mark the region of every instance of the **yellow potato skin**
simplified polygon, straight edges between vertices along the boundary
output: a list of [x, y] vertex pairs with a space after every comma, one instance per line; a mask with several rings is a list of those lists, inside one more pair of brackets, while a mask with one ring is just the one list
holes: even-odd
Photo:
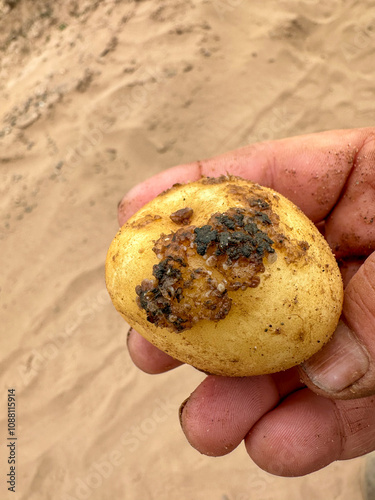
[[[222, 177], [216, 180], [204, 179], [184, 185], [177, 185], [163, 193], [139, 210], [120, 230], [110, 246], [106, 261], [106, 284], [115, 307], [132, 327], [158, 348], [179, 360], [211, 374], [230, 376], [250, 376], [278, 372], [299, 364], [311, 356], [327, 342], [336, 328], [341, 313], [343, 298], [343, 286], [340, 272], [335, 259], [327, 243], [311, 221], [289, 200], [272, 190], [233, 176]], [[233, 305], [226, 317], [217, 321], [200, 320], [189, 329], [178, 332], [148, 323], [146, 312], [137, 305], [135, 289], [143, 280], [152, 278], [153, 266], [160, 262], [153, 248], [163, 232], [166, 236], [181, 227], [170, 219], [170, 214], [189, 206], [194, 212], [188, 224], [198, 227], [204, 226], [212, 214], [247, 205], [245, 194], [268, 201], [277, 220], [277, 233], [285, 236], [285, 241], [276, 248], [277, 261], [273, 253], [263, 258], [264, 269], [258, 287], [227, 291]], [[204, 257], [197, 254], [190, 258], [189, 265], [208, 269]]]

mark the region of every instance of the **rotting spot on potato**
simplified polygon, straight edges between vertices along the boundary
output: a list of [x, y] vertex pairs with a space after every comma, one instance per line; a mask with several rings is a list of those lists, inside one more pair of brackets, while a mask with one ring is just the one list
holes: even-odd
[[[275, 253], [274, 246], [279, 244], [271, 239], [266, 230], [278, 236], [275, 229], [269, 204], [260, 199], [255, 199], [253, 204], [246, 208], [231, 208], [225, 212], [212, 214], [206, 225], [198, 227], [192, 225], [183, 227], [168, 235], [162, 234], [153, 249], [160, 262], [153, 267], [153, 279], [145, 279], [136, 288], [138, 306], [146, 311], [148, 321], [158, 326], [178, 332], [191, 328], [197, 321], [204, 320], [218, 321], [226, 317], [231, 308], [232, 300], [228, 295], [228, 291], [244, 290], [249, 287], [256, 288], [260, 282], [260, 276], [265, 270], [263, 258]], [[198, 255], [203, 258], [202, 268], [192, 268], [189, 259]], [[220, 273], [223, 278], [219, 281], [213, 277], [211, 268]]]
[[179, 225], [188, 225], [190, 222], [193, 215], [193, 209], [192, 209], [188, 207], [178, 210], [170, 215], [170, 219], [175, 223]]
[[218, 289], [216, 280], [212, 279], [209, 273], [202, 268], [189, 269], [187, 265], [178, 258], [174, 258], [170, 256], [163, 260], [153, 268], [154, 280], [143, 280], [142, 284], [136, 288], [138, 306], [146, 310], [148, 321], [161, 327], [166, 327], [178, 332], [189, 328], [200, 319], [206, 319], [217, 321], [225, 317], [230, 310], [231, 302], [226, 290], [222, 291]]
[[302, 260], [302, 258], [307, 256], [309, 246], [307, 242], [303, 241], [297, 241], [287, 237], [279, 231], [279, 217], [272, 207], [273, 202], [277, 205], [279, 198], [275, 193], [272, 197], [272, 201], [270, 196], [266, 194], [261, 186], [255, 185], [251, 195], [249, 195], [249, 191], [243, 186], [236, 184], [236, 177], [225, 178], [223, 175], [223, 180], [235, 181], [232, 183], [228, 183], [226, 189], [230, 195], [238, 200], [242, 205], [251, 207], [253, 209], [258, 209], [257, 217], [261, 221], [263, 225], [268, 226], [267, 231], [268, 235], [275, 241], [275, 248], [283, 248], [284, 258], [288, 264], [299, 262], [302, 264], [308, 264], [308, 259]]

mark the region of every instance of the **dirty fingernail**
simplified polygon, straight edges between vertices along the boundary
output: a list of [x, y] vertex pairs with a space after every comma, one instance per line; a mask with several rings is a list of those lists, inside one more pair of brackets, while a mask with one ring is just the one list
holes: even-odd
[[335, 393], [341, 391], [351, 385], [362, 377], [367, 371], [369, 367], [369, 359], [364, 349], [357, 340], [355, 335], [344, 322], [340, 322], [332, 338], [322, 350], [317, 353], [311, 358], [302, 364], [302, 368], [313, 383], [319, 388], [328, 392]]

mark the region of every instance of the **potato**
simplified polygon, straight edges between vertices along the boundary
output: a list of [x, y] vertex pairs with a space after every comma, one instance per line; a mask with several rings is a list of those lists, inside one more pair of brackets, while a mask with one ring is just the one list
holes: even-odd
[[272, 190], [234, 176], [222, 176], [218, 178], [206, 178], [184, 185], [177, 184], [144, 206], [120, 229], [109, 249], [106, 262], [106, 284], [113, 303], [128, 323], [154, 345], [171, 356], [211, 374], [230, 376], [247, 376], [271, 373], [287, 369], [308, 359], [327, 342], [335, 329], [342, 309], [343, 287], [339, 268], [326, 241], [311, 221], [291, 201]]

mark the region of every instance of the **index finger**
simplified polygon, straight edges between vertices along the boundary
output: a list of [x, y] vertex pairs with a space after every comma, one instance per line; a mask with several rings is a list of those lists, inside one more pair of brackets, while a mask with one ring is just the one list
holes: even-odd
[[123, 199], [119, 205], [119, 222], [122, 226], [127, 219], [146, 203], [163, 191], [176, 183], [184, 183], [197, 180], [202, 176], [216, 177], [225, 174], [230, 174], [248, 179], [276, 190], [291, 200], [314, 222], [322, 221], [332, 210], [338, 200], [356, 163], [357, 158], [364, 145], [375, 137], [375, 127], [350, 130], [338, 130], [249, 145], [213, 158], [171, 168], [160, 173], [135, 186]]

